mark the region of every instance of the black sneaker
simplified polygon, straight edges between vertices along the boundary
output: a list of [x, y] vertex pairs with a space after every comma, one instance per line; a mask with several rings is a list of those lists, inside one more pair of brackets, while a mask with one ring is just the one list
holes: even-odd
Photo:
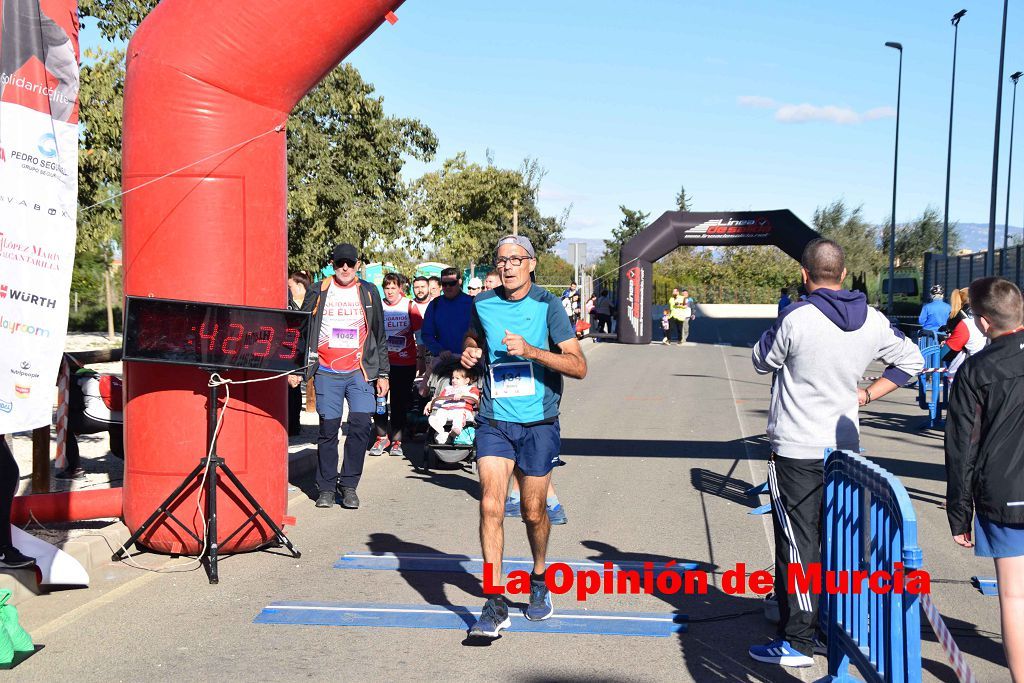
[[0, 568], [7, 568], [12, 569], [28, 567], [35, 564], [35, 559], [22, 554], [18, 549], [12, 546], [0, 547]]
[[496, 638], [500, 635], [500, 631], [511, 626], [507, 603], [498, 595], [487, 600], [479, 618], [469, 630], [469, 637], [483, 637]]
[[342, 487], [341, 492], [342, 497], [341, 502], [341, 507], [348, 509], [358, 509], [360, 505], [360, 501], [356, 493], [356, 488]]
[[329, 508], [333, 506], [335, 502], [335, 492], [331, 491], [321, 491], [316, 502], [316, 507], [321, 508]]
[[86, 478], [86, 471], [80, 467], [70, 469], [64, 469], [54, 475], [56, 479], [69, 480], [82, 480]]
[[551, 617], [554, 613], [550, 591], [543, 580], [537, 581], [531, 579], [530, 586], [530, 597], [528, 606], [524, 609], [524, 616], [531, 621], [538, 621], [545, 620]]

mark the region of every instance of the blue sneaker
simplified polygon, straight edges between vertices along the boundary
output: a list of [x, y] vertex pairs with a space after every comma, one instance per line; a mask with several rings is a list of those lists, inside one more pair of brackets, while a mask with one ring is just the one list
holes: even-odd
[[553, 507], [547, 507], [547, 512], [549, 520], [552, 525], [563, 525], [567, 523], [567, 516], [564, 507], [560, 502]]
[[765, 663], [777, 664], [789, 667], [809, 667], [813, 665], [813, 658], [793, 649], [787, 640], [776, 639], [765, 645], [756, 645], [749, 648], [748, 653], [754, 660]]
[[470, 637], [486, 637], [495, 638], [499, 636], [502, 629], [508, 629], [511, 625], [511, 620], [509, 616], [507, 603], [500, 597], [496, 596], [487, 600], [480, 616], [468, 632]]
[[554, 613], [550, 592], [544, 581], [537, 581], [531, 580], [530, 591], [530, 598], [528, 606], [524, 609], [524, 615], [528, 620], [535, 621], [545, 620], [551, 617]]
[[507, 499], [505, 507], [505, 517], [521, 517], [521, 505], [519, 500]]

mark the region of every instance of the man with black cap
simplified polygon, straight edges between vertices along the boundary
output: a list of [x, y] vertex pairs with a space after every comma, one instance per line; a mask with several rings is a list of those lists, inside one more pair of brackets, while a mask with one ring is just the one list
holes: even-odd
[[[485, 379], [476, 435], [477, 464], [482, 491], [480, 507], [480, 535], [485, 565], [492, 573], [493, 586], [502, 582], [503, 526], [509, 477], [514, 474], [520, 483], [521, 511], [533, 557], [529, 604], [523, 612], [528, 620], [545, 620], [554, 614], [550, 594], [544, 580], [548, 539], [551, 525], [545, 505], [553, 465], [557, 463], [560, 449], [559, 412], [563, 376], [584, 379], [588, 367], [574, 330], [557, 296], [532, 283], [531, 276], [536, 267], [536, 254], [530, 241], [522, 235], [511, 235], [498, 241], [496, 264], [502, 283], [499, 288], [478, 294], [472, 301], [472, 314], [461, 359], [463, 367], [483, 366]], [[499, 631], [509, 627], [508, 605], [500, 594], [489, 597], [480, 617], [470, 630], [470, 636], [496, 637]]]
[[[332, 254], [335, 274], [321, 281], [311, 330], [317, 332], [315, 348], [311, 343], [311, 360], [306, 379], [313, 377], [319, 418], [317, 485], [320, 493], [316, 505], [322, 508], [332, 507], [340, 488], [342, 508], [357, 509], [360, 503], [356, 491], [362, 471], [366, 451], [370, 445], [376, 396], [386, 396], [389, 389], [389, 364], [382, 304], [377, 287], [356, 277], [360, 261], [355, 246], [343, 242], [335, 247]], [[348, 429], [340, 478], [338, 471], [338, 448], [344, 401], [348, 402]], [[294, 385], [302, 380], [292, 374], [288, 382]]]

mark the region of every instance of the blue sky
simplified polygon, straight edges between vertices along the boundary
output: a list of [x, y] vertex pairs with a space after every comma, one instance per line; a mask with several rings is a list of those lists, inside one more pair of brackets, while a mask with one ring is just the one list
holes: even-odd
[[[898, 53], [883, 46], [886, 41], [903, 42], [904, 56], [897, 219], [909, 220], [930, 204], [943, 209], [953, 30], [948, 20], [957, 9], [969, 10], [960, 27], [950, 220], [988, 222], [1000, 24], [1002, 3], [912, 1], [859, 3], [718, 0], [714, 2], [538, 0], [492, 3], [464, 0], [408, 0], [398, 11], [398, 24], [385, 24], [348, 58], [383, 97], [388, 113], [422, 119], [441, 140], [436, 164], [409, 164], [407, 175], [414, 177], [460, 151], [482, 163], [489, 148], [500, 166], [516, 167], [525, 156], [536, 157], [548, 171], [542, 189], [542, 210], [553, 215], [572, 203], [567, 237], [606, 237], [619, 220], [618, 204], [650, 212], [653, 218], [674, 207], [674, 194], [685, 184], [697, 210], [790, 208], [809, 223], [815, 208], [838, 198], [863, 207], [868, 220], [882, 222], [890, 213]], [[1008, 26], [998, 220], [1004, 212], [1011, 87], [1007, 75], [1024, 67], [1024, 5], [1011, 3]], [[1024, 140], [1017, 140], [1010, 224], [1021, 225], [1024, 215]], [[1018, 138], [1024, 137], [1024, 90], [1022, 86], [1020, 122]], [[94, 43], [89, 28], [82, 45]]]

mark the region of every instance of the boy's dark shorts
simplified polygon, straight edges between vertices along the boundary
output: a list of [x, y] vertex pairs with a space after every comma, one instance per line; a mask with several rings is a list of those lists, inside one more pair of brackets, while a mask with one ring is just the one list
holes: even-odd
[[495, 420], [478, 415], [475, 441], [478, 458], [492, 456], [510, 459], [525, 475], [542, 477], [550, 473], [553, 467], [559, 464], [560, 438], [560, 427], [557, 419], [553, 423], [527, 426], [518, 423]]

